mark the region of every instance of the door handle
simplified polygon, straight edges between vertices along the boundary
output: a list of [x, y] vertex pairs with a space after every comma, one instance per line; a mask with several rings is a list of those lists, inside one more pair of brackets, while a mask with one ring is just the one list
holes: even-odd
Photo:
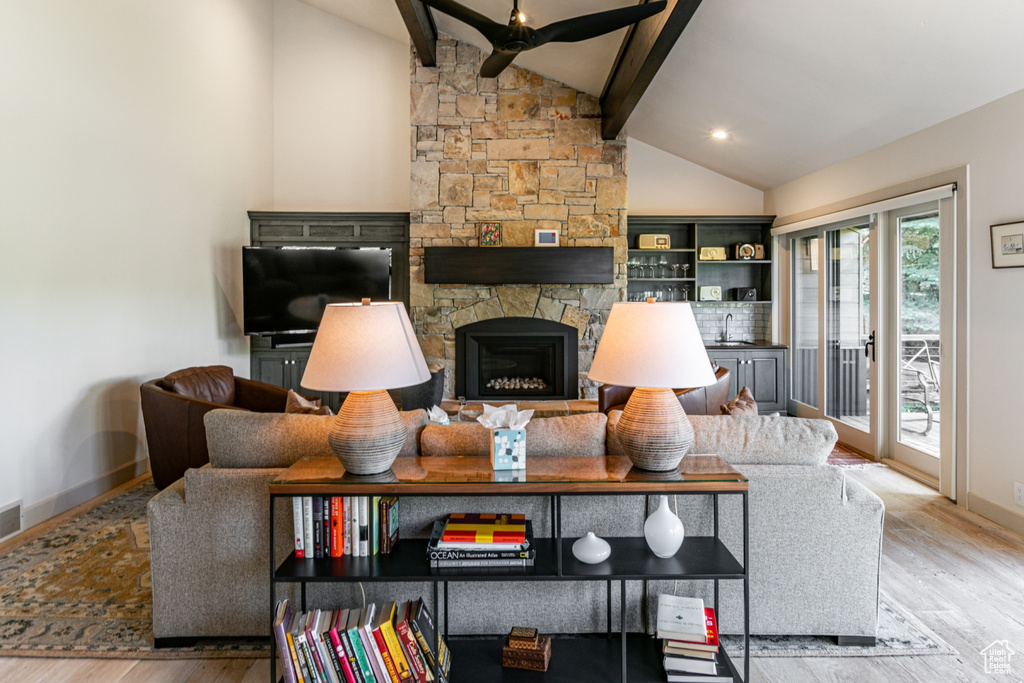
[[868, 341], [864, 344], [864, 353], [866, 358], [869, 357], [869, 345], [870, 347], [870, 357], [872, 362], [875, 362], [875, 349], [876, 345], [875, 338], [875, 331], [871, 331]]

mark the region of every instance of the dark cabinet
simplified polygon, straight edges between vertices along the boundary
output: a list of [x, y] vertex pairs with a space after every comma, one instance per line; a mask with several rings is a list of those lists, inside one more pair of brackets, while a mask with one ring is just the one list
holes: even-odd
[[324, 405], [330, 406], [336, 413], [342, 401], [342, 395], [336, 392], [321, 392], [304, 389], [300, 384], [308, 359], [311, 347], [305, 347], [298, 349], [262, 349], [252, 348], [250, 356], [250, 370], [252, 379], [289, 389], [308, 397], [319, 397]]
[[709, 359], [730, 370], [730, 399], [734, 397], [743, 386], [748, 387], [758, 405], [759, 413], [780, 412], [785, 413], [787, 409], [786, 384], [786, 348], [758, 348], [719, 349], [708, 348]]

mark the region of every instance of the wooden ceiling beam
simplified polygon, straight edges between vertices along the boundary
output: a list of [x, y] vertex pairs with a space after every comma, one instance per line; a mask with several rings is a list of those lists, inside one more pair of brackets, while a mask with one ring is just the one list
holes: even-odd
[[601, 97], [602, 121], [602, 137], [607, 140], [614, 139], [618, 135], [700, 4], [701, 0], [668, 0], [668, 5], [664, 11], [637, 24], [628, 31], [610, 73]]
[[412, 43], [423, 66], [436, 66], [436, 49], [437, 31], [432, 17], [428, 9], [421, 0], [395, 0], [411, 39]]

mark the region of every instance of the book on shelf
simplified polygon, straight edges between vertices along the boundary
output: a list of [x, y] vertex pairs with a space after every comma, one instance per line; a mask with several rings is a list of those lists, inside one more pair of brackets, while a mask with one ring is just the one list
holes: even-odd
[[322, 496], [312, 496], [313, 524], [313, 548], [314, 552], [313, 557], [318, 560], [323, 557], [323, 529], [322, 506]]
[[428, 558], [431, 562], [440, 561], [467, 560], [528, 560], [531, 565], [536, 553], [532, 540], [532, 524], [527, 520], [525, 524], [527, 530], [524, 542], [516, 545], [514, 549], [495, 549], [492, 544], [487, 547], [480, 548], [476, 547], [439, 547], [445, 523], [441, 521], [436, 521], [433, 526], [427, 549]]
[[311, 496], [302, 496], [303, 512], [303, 523], [302, 527], [303, 533], [304, 557], [311, 560], [314, 556], [313, 543], [313, 508]]
[[375, 677], [369, 659], [370, 655], [365, 650], [362, 639], [359, 635], [359, 623], [362, 610], [358, 608], [349, 610], [345, 627], [350, 641], [355, 652], [356, 657], [363, 680], [369, 682], [375, 681]]
[[381, 532], [381, 553], [386, 554], [392, 552], [399, 539], [399, 521], [398, 498], [393, 496], [381, 498], [379, 503]]
[[332, 496], [330, 499], [330, 557], [341, 557], [344, 553], [344, 545], [341, 530], [342, 498], [338, 496]]
[[330, 501], [330, 496], [322, 496], [322, 510], [323, 532], [323, 558], [329, 558], [332, 556], [331, 538]]
[[303, 530], [304, 522], [302, 497], [292, 497], [293, 513], [293, 534], [295, 539], [294, 552], [297, 559], [304, 559], [304, 551]]
[[352, 554], [351, 545], [351, 535], [350, 531], [351, 521], [351, 496], [344, 496], [342, 499], [342, 517], [341, 521], [342, 547], [342, 551], [343, 555], [348, 556]]
[[704, 607], [704, 616], [706, 633], [705, 640], [701, 642], [676, 639], [665, 639], [664, 644], [664, 653], [688, 656], [702, 656], [690, 653], [716, 653], [719, 649], [719, 640], [715, 612], [712, 607]]
[[390, 678], [381, 655], [372, 634], [371, 625], [376, 606], [372, 603], [360, 611], [358, 634], [367, 653], [377, 683], [390, 683]]
[[697, 643], [707, 643], [707, 634], [703, 599], [679, 596], [663, 593], [658, 595], [657, 620], [657, 637], [672, 640], [681, 640]]
[[428, 671], [438, 683], [448, 683], [451, 662], [449, 652], [443, 638], [438, 633], [437, 638], [437, 653], [435, 653], [435, 628], [432, 616], [423, 599], [419, 598], [410, 605], [409, 623], [421, 652]]
[[281, 600], [276, 606], [273, 626], [279, 657], [284, 673], [284, 680], [288, 683], [298, 683], [294, 670], [286, 666], [286, 663], [291, 661], [291, 656], [286, 631], [290, 623], [292, 611], [288, 600]]
[[667, 656], [663, 658], [663, 665], [667, 673], [689, 673], [709, 675], [714, 675], [718, 673], [718, 667], [716, 662], [712, 660], [707, 660], [684, 657], [677, 657]]
[[381, 631], [401, 681], [413, 681], [409, 664], [402, 649], [394, 628], [394, 621], [396, 613], [396, 603], [392, 601], [382, 606], [382, 614], [387, 615], [381, 625]]
[[375, 613], [371, 626], [371, 631], [380, 652], [385, 665], [386, 670], [392, 683], [402, 683], [399, 672], [391, 655], [384, 637], [383, 628], [384, 623], [388, 621], [388, 615], [385, 614], [383, 609], [378, 608]]
[[348, 616], [351, 610], [344, 609], [339, 611], [335, 618], [334, 630], [337, 634], [352, 674], [357, 683], [365, 683], [361, 668], [359, 664], [354, 646], [349, 636], [347, 628]]
[[410, 602], [402, 602], [397, 607], [394, 624], [397, 637], [408, 662], [415, 683], [428, 683], [428, 679], [425, 665], [414, 636], [408, 622]]
[[678, 672], [667, 672], [666, 679], [668, 683], [733, 683], [734, 679], [730, 673], [722, 668], [721, 672], [713, 675]]
[[369, 538], [369, 496], [359, 496], [360, 515], [359, 530], [359, 538], [360, 546], [359, 555], [365, 557], [370, 555]]
[[370, 513], [371, 517], [370, 530], [371, 555], [376, 555], [380, 554], [381, 540], [380, 504], [381, 496], [374, 496], [370, 498]]
[[525, 542], [526, 522], [524, 515], [504, 513], [451, 513], [448, 518], [439, 545], [444, 548], [447, 544], [518, 544]]
[[331, 626], [327, 633], [328, 638], [335, 652], [336, 659], [338, 660], [339, 667], [346, 683], [355, 683], [356, 679], [351, 667], [348, 657], [336, 628], [339, 615], [346, 610], [340, 610], [334, 614]]

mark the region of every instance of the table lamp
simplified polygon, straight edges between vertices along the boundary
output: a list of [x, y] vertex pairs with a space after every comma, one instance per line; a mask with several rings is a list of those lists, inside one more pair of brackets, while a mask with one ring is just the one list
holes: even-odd
[[617, 426], [617, 435], [624, 451], [636, 468], [653, 471], [674, 470], [694, 443], [693, 428], [672, 389], [713, 385], [716, 379], [689, 304], [682, 302], [659, 302], [649, 299], [645, 302], [620, 302], [613, 304], [588, 375], [592, 381], [635, 388], [623, 411]]
[[326, 307], [301, 382], [302, 387], [313, 390], [350, 392], [335, 418], [329, 436], [330, 445], [348, 473], [359, 475], [387, 472], [406, 440], [406, 428], [397, 408], [386, 390], [419, 384], [431, 378], [404, 305], [399, 302], [374, 302], [364, 299], [361, 304], [331, 304]]

